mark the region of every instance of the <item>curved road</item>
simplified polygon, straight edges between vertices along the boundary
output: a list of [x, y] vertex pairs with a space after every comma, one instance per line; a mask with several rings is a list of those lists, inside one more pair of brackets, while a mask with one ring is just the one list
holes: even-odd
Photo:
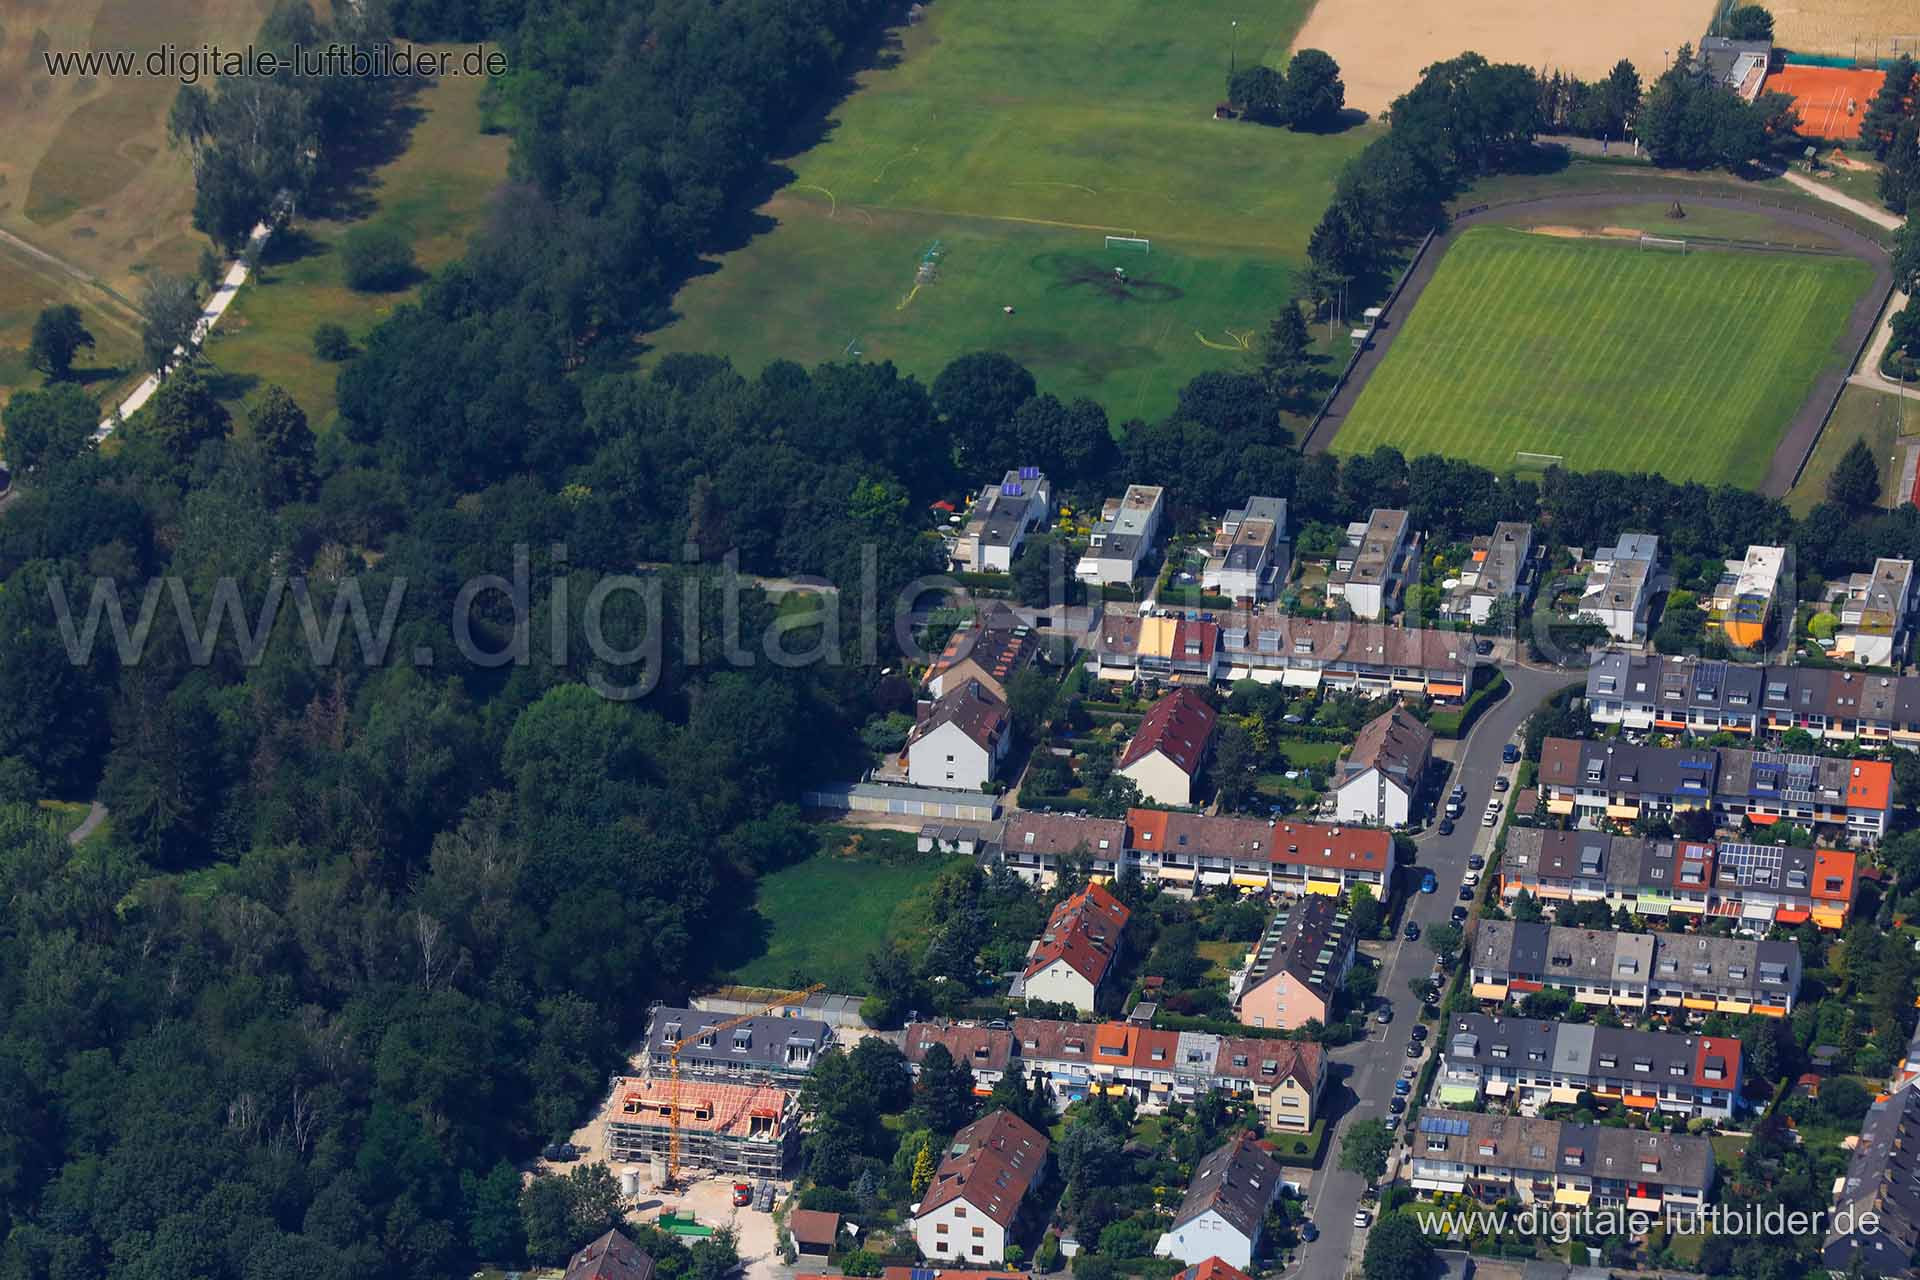
[[[1415, 266], [1349, 378], [1302, 446], [1309, 453], [1327, 450], [1370, 377], [1391, 348], [1399, 327], [1397, 318], [1409, 314], [1450, 246], [1463, 230], [1480, 224], [1511, 225], [1518, 216], [1549, 223], [1558, 211], [1583, 211], [1648, 201], [1650, 192], [1613, 192], [1553, 195], [1475, 208], [1457, 215]], [[1873, 285], [1851, 311], [1843, 335], [1845, 349], [1856, 352], [1871, 332], [1893, 283], [1887, 250], [1877, 242], [1834, 221], [1804, 212], [1724, 196], [1685, 196], [1685, 204], [1760, 213], [1787, 225], [1816, 231], [1842, 244], [1847, 252], [1870, 263], [1877, 273]], [[1780, 497], [1790, 488], [1824, 425], [1829, 404], [1852, 370], [1838, 366], [1821, 374], [1787, 427], [1773, 455], [1761, 492]]]
[[[1334, 1051], [1326, 1104], [1335, 1129], [1308, 1196], [1308, 1214], [1320, 1229], [1319, 1239], [1299, 1250], [1300, 1261], [1288, 1272], [1289, 1280], [1341, 1280], [1362, 1253], [1365, 1233], [1351, 1227], [1352, 1213], [1366, 1187], [1363, 1179], [1338, 1167], [1340, 1143], [1348, 1126], [1360, 1119], [1385, 1119], [1394, 1084], [1408, 1060], [1403, 1053], [1418, 1011], [1408, 990], [1409, 980], [1429, 974], [1434, 956], [1424, 941], [1406, 943], [1398, 930], [1410, 919], [1424, 929], [1448, 920], [1471, 853], [1488, 854], [1498, 829], [1480, 827], [1478, 816], [1492, 795], [1494, 778], [1503, 771], [1501, 752], [1531, 713], [1549, 695], [1582, 679], [1581, 673], [1507, 663], [1501, 668], [1511, 685], [1507, 696], [1484, 712], [1461, 746], [1450, 781], [1466, 786], [1464, 817], [1452, 835], [1442, 837], [1431, 831], [1419, 839], [1418, 869], [1432, 871], [1439, 883], [1438, 893], [1411, 895], [1396, 924], [1395, 940], [1379, 959], [1378, 992], [1394, 1003], [1395, 1017], [1386, 1027], [1369, 1021], [1370, 1038]], [[1436, 1052], [1443, 1035], [1435, 1026], [1427, 1039], [1428, 1053]]]

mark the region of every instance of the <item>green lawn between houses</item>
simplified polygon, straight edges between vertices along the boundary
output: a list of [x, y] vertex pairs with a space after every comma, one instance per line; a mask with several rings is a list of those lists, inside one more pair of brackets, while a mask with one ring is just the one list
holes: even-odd
[[[749, 372], [777, 357], [811, 363], [861, 353], [929, 379], [957, 354], [992, 346], [1027, 363], [1047, 391], [1098, 398], [1115, 420], [1166, 413], [1182, 383], [1208, 369], [1240, 366], [1289, 288], [1340, 165], [1380, 132], [1372, 124], [1320, 136], [1212, 118], [1232, 58], [1281, 64], [1310, 0], [1282, 0], [1257, 10], [1213, 0], [1171, 5], [1145, 0], [1061, 0], [1038, 7], [1013, 0], [972, 0], [960, 6], [932, 5], [833, 113], [818, 144], [787, 161], [795, 178], [760, 211], [770, 225], [678, 294], [678, 322], [648, 337], [657, 350], [724, 353]], [[1150, 252], [1105, 248], [1107, 234], [1148, 237]], [[934, 278], [914, 289], [920, 263], [938, 245]]]
[[1821, 370], [1845, 355], [1838, 347], [1849, 310], [1872, 278], [1869, 266], [1855, 259], [1788, 254], [1640, 250], [1635, 244], [1552, 237], [1495, 227], [1467, 230], [1450, 249], [1333, 443], [1344, 454], [1392, 444], [1410, 457], [1432, 451], [1502, 469], [1514, 467], [1518, 451], [1562, 456], [1570, 469], [1650, 470], [1675, 480], [1725, 481], [1757, 488], [1779, 438]]

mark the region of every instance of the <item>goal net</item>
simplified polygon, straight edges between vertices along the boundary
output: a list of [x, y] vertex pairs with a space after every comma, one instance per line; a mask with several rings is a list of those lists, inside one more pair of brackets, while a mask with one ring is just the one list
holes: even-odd
[[1565, 460], [1564, 455], [1540, 452], [1516, 451], [1514, 457], [1515, 467], [1522, 470], [1544, 471], [1550, 467], [1564, 465]]
[[1105, 239], [1105, 247], [1109, 250], [1117, 249], [1145, 254], [1150, 253], [1150, 242], [1148, 238], [1107, 235]]
[[1643, 235], [1639, 239], [1639, 248], [1644, 251], [1649, 249], [1673, 251], [1684, 255], [1687, 247], [1687, 241], [1683, 239]]

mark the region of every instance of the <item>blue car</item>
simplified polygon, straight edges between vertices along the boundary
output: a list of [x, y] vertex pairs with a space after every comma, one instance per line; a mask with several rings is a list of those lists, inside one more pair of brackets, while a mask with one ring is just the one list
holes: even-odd
[[1411, 1081], [1404, 1078], [1396, 1079], [1394, 1093], [1399, 1096], [1406, 1096], [1410, 1094], [1411, 1088]]
[[1437, 892], [1437, 880], [1431, 871], [1424, 874], [1420, 887], [1422, 893], [1431, 894]]

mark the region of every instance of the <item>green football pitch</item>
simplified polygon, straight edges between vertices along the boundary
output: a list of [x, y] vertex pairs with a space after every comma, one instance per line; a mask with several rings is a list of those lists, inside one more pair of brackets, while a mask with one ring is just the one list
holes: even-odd
[[[1281, 64], [1310, 0], [1281, 0], [1254, 12], [1217, 0], [1055, 0], [1042, 6], [1007, 0], [947, 0], [931, 5], [831, 114], [817, 143], [785, 161], [795, 176], [761, 211], [769, 226], [682, 289], [673, 324], [647, 338], [655, 350], [721, 352], [749, 371], [771, 360], [889, 359], [926, 379], [963, 351], [999, 348], [1028, 363], [1047, 391], [1098, 398], [1116, 420], [1169, 410], [1180, 385], [1200, 371], [1246, 363], [1248, 346], [1287, 294], [1340, 166], [1378, 133], [1373, 125], [1322, 136], [1212, 119], [1231, 61]], [[1147, 237], [1150, 250], [1107, 248], [1107, 236]], [[923, 280], [920, 264], [937, 245], [936, 263]]]
[[1333, 441], [1335, 452], [1356, 453], [1391, 444], [1409, 457], [1436, 452], [1504, 470], [1536, 461], [1523, 455], [1559, 455], [1571, 469], [1646, 470], [1674, 479], [1759, 486], [1782, 433], [1823, 369], [1839, 359], [1848, 313], [1872, 278], [1871, 268], [1854, 258], [1652, 248], [1483, 227], [1468, 230], [1450, 247]]

